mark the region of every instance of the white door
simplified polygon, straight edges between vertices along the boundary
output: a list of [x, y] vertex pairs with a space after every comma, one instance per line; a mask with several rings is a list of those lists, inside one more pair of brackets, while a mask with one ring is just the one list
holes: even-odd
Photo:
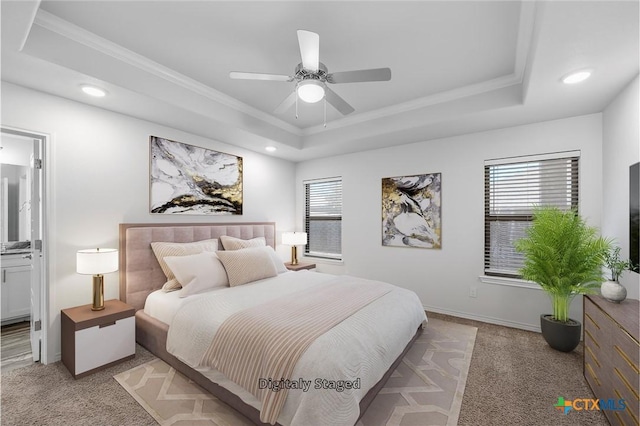
[[[44, 180], [42, 168], [46, 137], [35, 133], [1, 127], [0, 131], [2, 136], [1, 143], [2, 149], [0, 158], [3, 165], [24, 169], [25, 179], [20, 179], [20, 201], [16, 196], [14, 202], [8, 202], [9, 214], [5, 214], [4, 206], [1, 219], [3, 232], [0, 239], [8, 248], [15, 247], [15, 241], [19, 246], [20, 254], [23, 258], [19, 265], [23, 265], [24, 285], [19, 288], [21, 296], [29, 300], [30, 312], [25, 312], [25, 316], [30, 314], [30, 342], [34, 361], [47, 361], [47, 357], [41, 358], [41, 347], [45, 347], [47, 331], [42, 329], [42, 319], [46, 312], [46, 301], [44, 297], [46, 287], [46, 251], [43, 253], [44, 223]], [[30, 241], [28, 252], [24, 252], [26, 241]], [[10, 217], [16, 218], [8, 227]]]
[[43, 139], [33, 139], [33, 153], [30, 165], [30, 177], [31, 183], [30, 188], [31, 220], [31, 253], [30, 253], [32, 265], [31, 284], [31, 326], [30, 333], [31, 347], [34, 361], [40, 361], [41, 351], [41, 306], [43, 258], [42, 253], [42, 165]]

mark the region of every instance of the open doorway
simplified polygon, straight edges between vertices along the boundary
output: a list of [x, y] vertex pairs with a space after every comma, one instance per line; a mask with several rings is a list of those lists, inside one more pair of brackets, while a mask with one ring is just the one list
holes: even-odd
[[46, 337], [42, 325], [46, 304], [47, 273], [43, 265], [46, 265], [44, 205], [44, 187], [43, 160], [46, 136], [2, 127], [0, 133], [0, 234], [1, 256], [0, 260], [1, 276], [1, 305], [0, 309], [2, 330], [1, 336], [2, 372], [38, 361], [45, 361], [41, 357]]

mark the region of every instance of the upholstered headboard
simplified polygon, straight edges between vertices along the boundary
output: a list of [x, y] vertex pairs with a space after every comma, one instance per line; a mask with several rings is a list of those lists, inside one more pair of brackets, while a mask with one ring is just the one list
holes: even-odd
[[249, 239], [257, 237], [265, 237], [267, 244], [275, 248], [276, 237], [274, 221], [260, 223], [201, 224], [120, 224], [119, 239], [119, 254], [120, 300], [132, 306], [137, 310], [142, 309], [148, 294], [162, 287], [167, 280], [151, 248], [151, 242], [178, 242], [183, 243], [215, 238], [225, 235], [243, 239]]

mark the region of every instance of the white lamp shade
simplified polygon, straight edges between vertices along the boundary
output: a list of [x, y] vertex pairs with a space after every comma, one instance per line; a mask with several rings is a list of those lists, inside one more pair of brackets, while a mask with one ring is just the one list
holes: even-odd
[[303, 232], [286, 232], [282, 234], [282, 243], [285, 245], [295, 246], [302, 245], [307, 245], [307, 233]]
[[93, 249], [79, 250], [77, 253], [77, 273], [82, 274], [87, 274], [92, 275], [103, 274], [117, 271], [119, 263], [118, 250], [109, 248], [99, 248], [97, 249]]
[[297, 93], [300, 99], [308, 103], [314, 103], [320, 101], [325, 96], [325, 91], [322, 83], [316, 80], [304, 80], [298, 84], [297, 89]]

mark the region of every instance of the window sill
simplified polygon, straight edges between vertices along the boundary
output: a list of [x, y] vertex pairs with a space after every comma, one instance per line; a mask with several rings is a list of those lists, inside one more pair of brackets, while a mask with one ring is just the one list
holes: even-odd
[[341, 259], [334, 259], [319, 257], [308, 256], [304, 256], [300, 261], [304, 260], [306, 262], [310, 262], [318, 264], [320, 264], [335, 265], [340, 266], [344, 264], [344, 261]]
[[524, 288], [536, 290], [542, 290], [539, 284], [533, 282], [520, 279], [491, 276], [482, 275], [478, 277], [480, 281], [487, 284], [508, 286], [511, 287]]

